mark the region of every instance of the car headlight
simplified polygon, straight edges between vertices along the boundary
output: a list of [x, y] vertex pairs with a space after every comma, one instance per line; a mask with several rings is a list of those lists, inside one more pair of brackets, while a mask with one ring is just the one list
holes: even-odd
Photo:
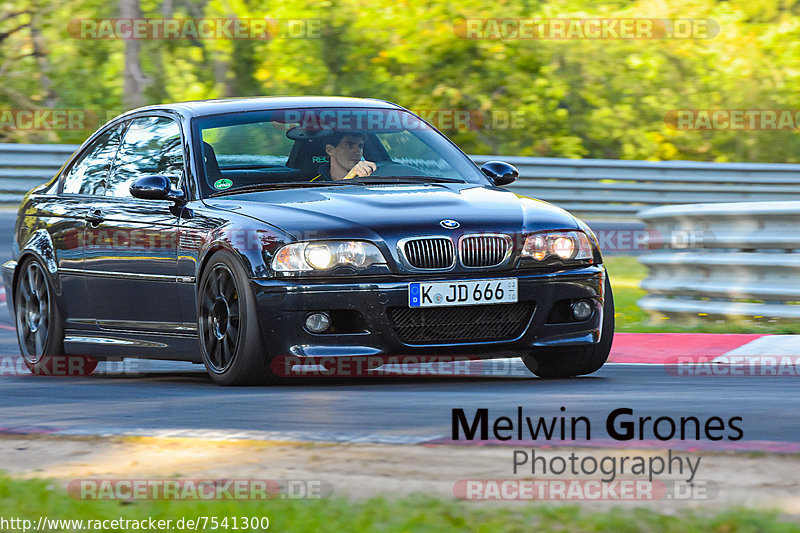
[[567, 232], [554, 232], [534, 234], [527, 237], [521, 255], [538, 261], [544, 261], [555, 258], [565, 261], [592, 259], [593, 255], [592, 247], [588, 237], [583, 231], [571, 231]]
[[279, 272], [300, 272], [328, 270], [341, 266], [350, 266], [357, 269], [362, 269], [377, 264], [385, 264], [386, 261], [379, 249], [372, 243], [361, 241], [328, 241], [324, 242], [304, 242], [288, 244], [280, 248], [275, 255], [271, 263], [272, 269]]

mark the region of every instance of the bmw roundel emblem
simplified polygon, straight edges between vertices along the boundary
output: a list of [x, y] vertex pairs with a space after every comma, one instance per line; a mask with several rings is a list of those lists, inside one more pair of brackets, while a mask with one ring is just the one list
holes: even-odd
[[460, 223], [457, 221], [450, 219], [440, 220], [440, 224], [443, 228], [448, 229], [455, 229], [459, 227], [460, 227]]

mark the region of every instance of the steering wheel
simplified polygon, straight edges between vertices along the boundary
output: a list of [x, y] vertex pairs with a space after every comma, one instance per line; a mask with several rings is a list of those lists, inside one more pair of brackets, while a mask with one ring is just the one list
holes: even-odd
[[369, 177], [381, 177], [404, 176], [422, 176], [426, 175], [418, 169], [414, 167], [391, 161], [382, 161], [380, 162], [376, 162], [376, 170], [371, 173]]

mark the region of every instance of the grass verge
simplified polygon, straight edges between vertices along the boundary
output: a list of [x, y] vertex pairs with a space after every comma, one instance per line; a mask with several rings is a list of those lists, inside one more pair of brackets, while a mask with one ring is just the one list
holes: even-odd
[[[238, 529], [242, 529], [242, 517], [269, 517], [269, 529], [283, 532], [334, 531], [372, 532], [445, 531], [512, 532], [534, 531], [609, 532], [723, 532], [727, 533], [770, 532], [800, 532], [798, 524], [781, 520], [777, 513], [736, 509], [712, 515], [686, 513], [679, 516], [667, 516], [643, 509], [600, 512], [585, 511], [575, 506], [516, 505], [509, 507], [480, 505], [469, 502], [447, 501], [418, 496], [395, 500], [376, 498], [357, 503], [338, 498], [321, 500], [281, 500], [262, 502], [158, 501], [115, 502], [109, 501], [84, 501], [72, 499], [57, 482], [44, 480], [16, 480], [0, 475], [0, 507], [4, 519], [17, 518], [30, 520], [35, 528], [41, 516], [53, 520], [84, 520], [83, 531], [87, 530], [86, 520], [172, 520], [174, 525], [179, 519], [192, 520], [214, 517], [220, 522], [227, 516], [227, 530], [233, 529], [233, 518], [238, 517]], [[53, 524], [42, 529], [52, 531], [70, 531], [78, 528]], [[172, 531], [192, 530], [196, 528], [176, 528], [172, 525]], [[136, 530], [130, 526], [116, 528], [121, 531]], [[19, 527], [7, 531], [22, 531]]]

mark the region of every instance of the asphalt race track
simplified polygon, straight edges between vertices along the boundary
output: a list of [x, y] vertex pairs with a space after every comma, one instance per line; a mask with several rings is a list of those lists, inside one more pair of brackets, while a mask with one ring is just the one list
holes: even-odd
[[[677, 376], [659, 364], [609, 364], [591, 376], [568, 380], [540, 380], [528, 375], [517, 359], [511, 366], [503, 364], [504, 376], [418, 376], [351, 378], [312, 377], [298, 378], [285, 385], [259, 388], [225, 388], [213, 385], [201, 366], [181, 363], [147, 362], [134, 364], [135, 371], [84, 377], [39, 377], [19, 372], [0, 371], [0, 432], [10, 433], [215, 435], [266, 437], [357, 442], [419, 443], [451, 437], [451, 409], [461, 408], [471, 417], [477, 408], [488, 408], [491, 420], [502, 415], [514, 418], [520, 405], [529, 417], [586, 416], [592, 422], [593, 438], [606, 436], [605, 419], [616, 408], [632, 408], [635, 416], [670, 417], [694, 416], [700, 419], [742, 417], [743, 439], [737, 443], [740, 449], [755, 449], [800, 443], [798, 376]], [[0, 354], [7, 362], [18, 356], [16, 337], [5, 307], [0, 315]], [[0, 212], [0, 258], [7, 260], [15, 213]], [[701, 449], [723, 448], [733, 443], [702, 440]], [[698, 446], [693, 439], [687, 446]]]

